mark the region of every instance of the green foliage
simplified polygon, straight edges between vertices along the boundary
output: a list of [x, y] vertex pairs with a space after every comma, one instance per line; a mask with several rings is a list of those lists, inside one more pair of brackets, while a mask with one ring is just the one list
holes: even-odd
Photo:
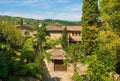
[[95, 80], [102, 81], [113, 81], [113, 75], [115, 72], [115, 66], [117, 61], [116, 56], [116, 46], [120, 44], [120, 39], [115, 33], [108, 29], [105, 30], [107, 31], [104, 31], [100, 32], [98, 38], [99, 36], [99, 49], [95, 51], [93, 55], [88, 57], [87, 60], [88, 58], [87, 62], [88, 66], [87, 75], [88, 80], [93, 81], [97, 81]]
[[83, 77], [82, 77], [76, 72], [75, 71], [73, 77], [74, 81], [83, 81]]
[[101, 19], [102, 18], [104, 23], [105, 20], [108, 24], [109, 23], [110, 28], [114, 30], [119, 36], [120, 34], [120, 22], [119, 24], [120, 20], [120, 1], [118, 0], [101, 0], [100, 3]]
[[[20, 57], [21, 57], [20, 63], [18, 60], [18, 62], [14, 62], [14, 76], [19, 77], [21, 77], [32, 76], [41, 80], [43, 80], [44, 79], [43, 70], [42, 71], [43, 67], [42, 69], [43, 64], [40, 59], [39, 57], [35, 58], [34, 53], [33, 47], [32, 38], [28, 39], [27, 39], [23, 48], [23, 51]], [[26, 63], [25, 61], [26, 59]]]
[[43, 70], [42, 65], [43, 67], [42, 63], [41, 63], [39, 58], [36, 58], [34, 62], [32, 63], [27, 64], [28, 71], [31, 75], [36, 77], [37, 78], [42, 79], [40, 80], [44, 80], [44, 76], [43, 72], [42, 68]]
[[43, 54], [44, 58], [47, 59], [48, 63], [51, 59], [49, 58], [51, 58], [51, 54], [47, 53], [44, 49]]
[[20, 21], [20, 25], [23, 26], [23, 19], [21, 17]]
[[12, 76], [14, 72], [14, 68], [13, 70], [14, 66], [13, 65], [14, 61], [13, 57], [15, 56], [15, 51], [19, 46], [19, 49], [21, 45], [22, 47], [22, 36], [20, 30], [17, 29], [10, 24], [11, 23], [5, 22], [0, 22], [0, 79], [2, 79], [4, 81], [8, 81], [10, 76]]
[[37, 45], [41, 46], [44, 41], [45, 43], [46, 39], [46, 35], [47, 35], [46, 31], [46, 27], [47, 26], [43, 25], [42, 26], [37, 28], [37, 37], [36, 35], [37, 41], [36, 40], [37, 44]]
[[[20, 77], [33, 76], [43, 80], [43, 74], [42, 69], [41, 65], [42, 66], [41, 62], [38, 62], [41, 60], [36, 58], [35, 62], [34, 59], [35, 59], [32, 38], [30, 38], [26, 39], [26, 41], [23, 48], [22, 53], [20, 57], [22, 58], [20, 59], [22, 62], [19, 61], [19, 57], [17, 55], [17, 59], [15, 59], [16, 57], [16, 50], [18, 50], [17, 46], [18, 47], [21, 48], [23, 43], [22, 44], [23, 39], [21, 38], [23, 38], [21, 34], [20, 30], [17, 29], [10, 24], [6, 22], [0, 22], [0, 79], [3, 81], [18, 81]], [[26, 59], [27, 61], [27, 63], [23, 63], [25, 62]]]
[[41, 22], [43, 22], [47, 24], [47, 25], [51, 25], [62, 26], [66, 25], [67, 26], [80, 26], [81, 24], [81, 22], [77, 21], [70, 21], [58, 20], [48, 19], [46, 19]]
[[82, 48], [82, 52], [85, 56], [90, 55], [96, 50], [98, 49], [98, 28], [94, 26], [90, 26], [92, 27], [87, 27], [85, 31], [84, 28], [82, 34], [83, 32], [83, 39], [81, 47]]
[[82, 52], [86, 55], [91, 55], [94, 51], [97, 46], [96, 47], [97, 43], [96, 42], [98, 31], [97, 27], [98, 23], [98, 18], [99, 14], [98, 9], [98, 0], [93, 0], [95, 1], [91, 0], [83, 0], [83, 4], [82, 9], [83, 13], [82, 14], [82, 45], [83, 51]]
[[116, 66], [116, 73], [120, 74], [120, 58], [119, 60], [120, 56], [120, 45], [119, 45], [117, 46], [116, 47], [116, 55], [117, 53], [116, 57], [117, 61]]
[[19, 81], [19, 77], [17, 76], [10, 76], [10, 77], [9, 81]]
[[13, 62], [11, 58], [12, 58], [12, 54], [14, 54], [14, 51], [11, 49], [8, 50], [6, 46], [5, 45], [5, 48], [1, 48], [0, 46], [0, 78], [4, 81], [8, 80], [8, 78], [11, 74], [11, 73], [13, 70], [13, 63], [12, 65]]
[[39, 21], [40, 24], [41, 20], [32, 19], [19, 17], [5, 16], [0, 16], [0, 21], [5, 21], [9, 22], [14, 25], [22, 25], [23, 23], [22, 24], [21, 21], [22, 18], [22, 23], [23, 21], [23, 19], [26, 26], [35, 28], [36, 27], [35, 23], [37, 22], [35, 21]]
[[10, 23], [6, 22], [0, 22], [0, 42], [4, 43], [8, 43], [6, 44], [15, 49], [18, 47], [22, 46], [23, 41], [22, 36], [20, 30], [11, 25]]
[[[113, 30], [116, 31], [117, 29], [117, 34], [120, 34], [118, 33], [119, 29], [119, 11], [120, 9], [119, 5], [119, 1], [117, 0], [101, 0], [101, 4], [100, 2], [101, 8], [101, 14], [102, 28], [101, 26], [98, 30], [97, 26], [99, 13], [98, 12], [98, 0], [92, 1], [94, 0], [83, 0], [83, 4], [82, 25], [83, 29], [82, 30], [82, 53], [86, 55], [87, 55], [87, 57], [83, 57], [87, 59], [88, 69], [87, 69], [86, 73], [88, 80], [89, 81], [97, 81], [95, 80], [102, 81], [113, 81], [113, 75], [115, 72], [115, 66], [117, 61], [116, 56], [117, 55], [116, 46], [119, 45], [120, 38], [113, 31]], [[101, 30], [103, 31], [99, 31], [99, 29]]]
[[18, 17], [6, 16], [0, 16], [0, 21], [7, 21], [14, 25], [22, 25], [21, 21], [22, 23], [23, 21], [22, 22], [21, 19], [25, 21], [23, 22], [27, 24], [24, 24], [29, 27], [31, 27], [35, 28], [37, 26], [35, 25], [38, 20], [38, 23], [43, 23], [41, 24], [45, 23], [47, 25], [51, 25], [62, 26], [66, 25], [67, 26], [80, 26], [81, 24], [81, 22], [79, 21], [71, 21], [57, 20], [49, 19], [41, 20], [26, 18]]
[[96, 56], [96, 58], [93, 58], [90, 62], [89, 66], [88, 67], [87, 73], [87, 77], [89, 81], [97, 81], [95, 80], [102, 81], [113, 81], [112, 76], [113, 78], [112, 74], [110, 77], [110, 73], [114, 73], [115, 69], [115, 62], [113, 57], [111, 53], [106, 49], [102, 49], [99, 51], [97, 51]]
[[47, 39], [45, 45], [45, 47], [43, 48], [47, 49], [51, 49], [56, 48], [57, 44], [59, 47], [60, 43], [60, 39]]
[[68, 41], [68, 35], [67, 28], [65, 27], [62, 33], [61, 44], [61, 45], [63, 49], [63, 50], [67, 51], [68, 45], [69, 44]]
[[91, 0], [87, 1], [89, 0], [83, 0], [83, 4], [82, 9], [83, 13], [82, 11], [82, 27], [85, 28], [91, 26], [97, 26], [98, 16], [99, 16], [98, 9], [98, 0], [93, 0], [95, 1]]
[[32, 76], [41, 80], [45, 79], [44, 78], [43, 70], [41, 69], [43, 69], [42, 66], [43, 66], [40, 60], [40, 58], [36, 58], [35, 61], [27, 64], [23, 64], [20, 62], [15, 62], [14, 65], [14, 73], [13, 71], [14, 75], [14, 76], [19, 77], [21, 77]]
[[37, 47], [37, 52], [40, 57], [40, 58], [42, 62], [42, 57], [43, 57], [42, 53], [43, 49], [43, 45], [45, 45], [47, 33], [46, 30], [46, 25], [42, 25], [41, 27], [37, 27], [37, 32], [35, 44]]
[[[113, 41], [115, 42], [113, 44], [114, 46], [116, 42], [118, 43], [120, 38], [120, 22], [119, 24], [120, 20], [120, 1], [118, 0], [101, 0], [100, 3], [101, 18], [103, 23], [104, 23], [104, 26], [107, 27], [113, 31], [114, 31], [114, 36], [115, 34], [115, 33], [119, 35], [119, 37], [115, 37], [115, 39], [113, 39], [117, 41]], [[117, 66], [117, 71], [115, 72], [120, 73], [119, 66], [120, 68], [119, 62], [120, 64], [120, 60], [117, 59], [120, 57], [120, 48], [119, 47], [120, 45], [118, 44], [117, 44], [115, 49], [115, 45], [114, 47], [114, 51], [116, 49], [116, 51], [115, 51], [117, 55], [116, 56], [117, 61], [116, 68]]]
[[80, 60], [82, 57], [81, 50], [79, 49], [81, 49], [79, 44], [77, 43], [78, 44], [73, 44], [68, 47], [68, 50], [65, 56], [67, 59], [66, 58], [66, 63], [73, 63], [74, 69], [75, 72], [77, 68], [77, 64], [81, 61]]
[[33, 46], [33, 42], [32, 38], [29, 39], [27, 39], [23, 47], [23, 48], [21, 56], [21, 60], [23, 63], [25, 59], [27, 62], [27, 63], [32, 62], [33, 62], [35, 58]]

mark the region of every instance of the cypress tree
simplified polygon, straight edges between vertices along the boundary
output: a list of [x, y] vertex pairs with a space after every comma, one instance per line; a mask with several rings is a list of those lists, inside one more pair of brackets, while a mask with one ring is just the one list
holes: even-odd
[[65, 27], [62, 33], [61, 45], [62, 45], [63, 50], [67, 51], [68, 43], [68, 35], [67, 28]]
[[23, 19], [21, 17], [20, 21], [20, 25], [23, 26]]
[[83, 0], [83, 4], [82, 9], [83, 13], [82, 11], [82, 28], [83, 26], [82, 31], [82, 50], [85, 55], [91, 55], [92, 53], [95, 49], [93, 49], [97, 47], [96, 44], [97, 46], [96, 41], [98, 32], [97, 25], [98, 18], [99, 14], [98, 9], [98, 0]]

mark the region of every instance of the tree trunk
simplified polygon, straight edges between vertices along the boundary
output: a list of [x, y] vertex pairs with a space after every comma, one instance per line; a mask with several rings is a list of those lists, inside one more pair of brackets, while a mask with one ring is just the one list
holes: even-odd
[[42, 57], [42, 45], [40, 45], [40, 60], [44, 59]]

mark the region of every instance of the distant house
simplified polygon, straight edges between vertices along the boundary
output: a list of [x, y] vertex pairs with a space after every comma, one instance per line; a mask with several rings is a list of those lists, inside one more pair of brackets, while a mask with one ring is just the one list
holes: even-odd
[[[80, 26], [67, 26], [68, 36], [69, 40], [68, 40], [70, 43], [81, 42], [81, 31], [82, 27]], [[50, 26], [48, 27], [47, 27], [46, 31], [49, 32], [51, 40], [52, 39], [57, 39], [61, 38], [63, 30], [65, 27], [60, 27]]]
[[34, 30], [34, 29], [27, 26], [25, 26], [17, 25], [16, 27], [20, 29], [23, 36], [27, 36], [36, 37], [34, 36], [38, 33], [35, 31]]

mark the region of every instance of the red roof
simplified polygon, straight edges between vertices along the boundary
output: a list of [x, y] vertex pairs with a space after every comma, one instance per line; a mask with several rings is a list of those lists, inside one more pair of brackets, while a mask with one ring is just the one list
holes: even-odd
[[[47, 31], [64, 31], [62, 30], [66, 27], [59, 27], [53, 26], [49, 26], [47, 29]], [[81, 31], [82, 27], [80, 26], [67, 26], [67, 30], [70, 31]]]
[[61, 59], [61, 60], [66, 58], [64, 56], [65, 52], [65, 51], [61, 49], [50, 49], [46, 51], [48, 52], [47, 53], [51, 54], [51, 59], [53, 60], [57, 59], [55, 60], [60, 59]]

